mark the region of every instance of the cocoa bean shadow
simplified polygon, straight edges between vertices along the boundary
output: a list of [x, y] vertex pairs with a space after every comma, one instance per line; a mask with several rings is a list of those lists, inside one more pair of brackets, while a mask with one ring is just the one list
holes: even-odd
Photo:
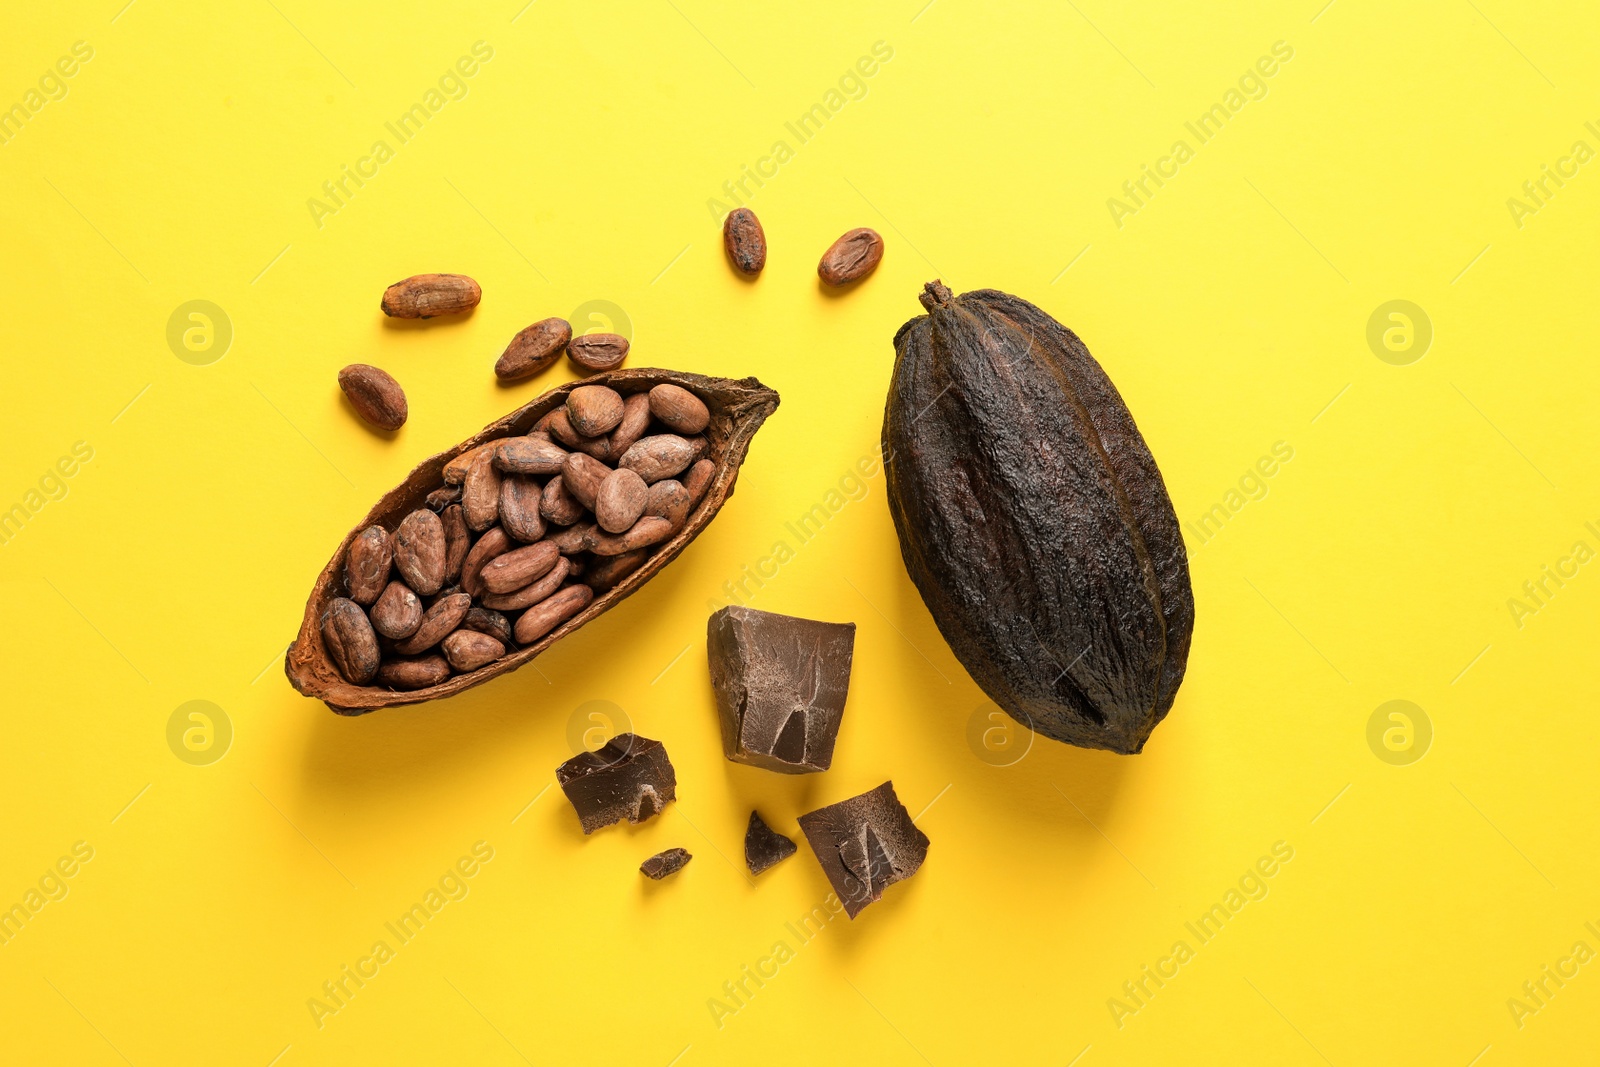
[[383, 328], [388, 330], [409, 331], [434, 329], [463, 324], [471, 319], [477, 309], [475, 307], [463, 312], [456, 312], [424, 319], [420, 318], [415, 319], [392, 317], [379, 312]]
[[375, 438], [386, 441], [394, 441], [398, 439], [404, 427], [394, 430], [388, 430], [375, 426], [363, 418], [343, 390], [338, 389], [340, 405], [347, 416], [359, 425]]
[[862, 277], [838, 286], [828, 284], [818, 277], [816, 282], [816, 286], [820, 294], [831, 300], [835, 300], [843, 298], [854, 292], [873, 276], [875, 271], [867, 274]]

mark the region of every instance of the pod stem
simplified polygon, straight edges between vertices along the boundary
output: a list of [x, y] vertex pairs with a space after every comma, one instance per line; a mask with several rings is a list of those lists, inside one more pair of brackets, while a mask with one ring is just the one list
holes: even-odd
[[952, 305], [954, 298], [952, 291], [939, 280], [935, 279], [924, 286], [924, 290], [919, 296], [919, 301], [925, 309], [930, 312], [937, 306], [947, 308]]

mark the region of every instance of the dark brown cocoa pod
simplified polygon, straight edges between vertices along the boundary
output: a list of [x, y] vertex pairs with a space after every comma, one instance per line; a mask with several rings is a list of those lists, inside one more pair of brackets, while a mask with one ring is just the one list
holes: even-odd
[[458, 582], [464, 561], [472, 542], [471, 533], [466, 524], [463, 511], [460, 505], [452, 504], [440, 514], [445, 536], [445, 558], [443, 580], [447, 582]]
[[422, 274], [407, 278], [390, 286], [385, 292], [381, 302], [381, 310], [388, 316], [407, 319], [430, 318], [437, 315], [457, 313], [473, 309], [481, 300], [481, 287], [468, 276], [453, 274]]
[[401, 640], [412, 636], [420, 626], [424, 611], [422, 602], [408, 586], [399, 581], [391, 581], [370, 610], [370, 619], [373, 629], [382, 636], [394, 640]]
[[753, 277], [761, 272], [766, 262], [767, 248], [763, 229], [754, 212], [744, 206], [729, 213], [724, 221], [723, 236], [725, 250], [731, 265], [744, 276]]
[[610, 333], [595, 333], [573, 338], [567, 345], [568, 358], [581, 369], [590, 373], [612, 370], [620, 366], [627, 356], [630, 346], [629, 340], [619, 335]]
[[395, 651], [403, 655], [415, 655], [430, 649], [458, 627], [471, 605], [471, 597], [465, 593], [456, 593], [441, 598], [427, 609], [416, 632], [410, 637], [395, 644]]
[[440, 684], [450, 678], [451, 670], [443, 656], [434, 654], [413, 658], [394, 659], [385, 662], [379, 667], [374, 684], [398, 690], [418, 690]]
[[546, 526], [540, 511], [543, 487], [532, 478], [520, 475], [508, 475], [502, 480], [499, 504], [500, 525], [515, 539], [529, 543], [536, 542], [544, 536]]
[[935, 281], [920, 296], [928, 315], [910, 321], [895, 335], [896, 361], [882, 430], [888, 498], [908, 573], [953, 652], [987, 694], [1015, 718], [1054, 740], [1130, 754], [1138, 752], [1169, 709], [1184, 675], [1194, 615], [1185, 548], [1162, 477], [1120, 394], [1077, 336], [1034, 305], [996, 290], [980, 290], [957, 296]]
[[380, 526], [369, 526], [353, 539], [345, 564], [345, 583], [350, 598], [359, 604], [369, 605], [375, 602], [388, 582], [394, 555], [392, 536]]
[[366, 614], [353, 600], [340, 597], [330, 601], [321, 620], [322, 637], [330, 659], [347, 681], [355, 685], [365, 685], [375, 676], [379, 663], [379, 652], [376, 635]]
[[392, 376], [380, 368], [363, 364], [352, 364], [343, 368], [338, 375], [339, 386], [360, 417], [370, 425], [388, 431], [398, 430], [405, 422], [408, 415], [408, 403], [403, 389]]
[[[320, 699], [339, 714], [354, 714], [450, 696], [526, 665], [563, 637], [620, 603], [672, 561], [708, 526], [730, 495], [754, 434], [777, 406], [777, 395], [754, 380], [719, 379], [650, 368], [618, 371], [553, 388], [497, 420], [455, 447], [421, 461], [403, 481], [382, 495], [357, 527], [342, 539], [313, 585], [297, 635], [284, 660], [288, 680], [302, 694]], [[340, 672], [321, 621], [343, 589], [353, 542], [369, 526], [392, 530], [441, 485], [461, 486], [466, 481], [467, 457], [486, 449], [492, 453], [505, 439], [546, 433], [574, 387], [602, 384], [623, 396], [625, 423], [631, 410], [648, 416], [648, 390], [663, 383], [678, 385], [707, 403], [711, 418], [699, 445], [707, 459], [706, 496], [684, 524], [664, 539], [640, 548], [639, 566], [614, 585], [598, 593], [582, 578], [586, 564], [599, 572], [609, 562], [591, 558], [582, 546], [596, 532], [593, 520], [582, 513], [562, 516], [567, 524], [546, 539], [557, 541], [562, 558], [544, 577], [506, 596], [515, 596], [539, 585], [564, 565], [566, 573], [551, 594], [523, 609], [491, 608], [481, 580], [481, 568], [491, 559], [519, 546], [499, 524], [487, 530], [469, 547], [458, 583], [433, 594], [429, 612], [460, 601], [487, 611], [522, 612], [511, 626], [515, 640], [519, 624], [530, 641], [512, 646], [498, 659], [469, 673], [450, 673], [443, 657], [408, 652], [414, 646], [372, 636], [380, 653], [398, 665], [386, 671], [384, 684], [355, 684]], [[550, 493], [559, 510], [576, 502]], [[561, 478], [550, 477], [550, 483], [564, 490]], [[541, 495], [540, 514], [545, 517], [547, 500]], [[454, 629], [465, 627], [465, 612]], [[504, 644], [503, 633], [489, 634]]]
[[823, 282], [830, 286], [838, 287], [859, 280], [872, 272], [882, 259], [884, 248], [883, 238], [871, 228], [858, 228], [846, 232], [825, 252], [819, 263], [818, 273]]
[[427, 509], [419, 509], [410, 513], [401, 521], [394, 535], [395, 551], [395, 566], [407, 584], [420, 596], [430, 596], [438, 592], [445, 580], [446, 548], [444, 527], [439, 515]]
[[461, 623], [461, 628], [487, 634], [496, 639], [509, 648], [513, 642], [513, 635], [511, 623], [501, 611], [475, 606], [468, 610]]
[[501, 381], [516, 381], [533, 376], [558, 360], [571, 337], [571, 325], [564, 319], [553, 317], [535, 323], [521, 330], [512, 340], [495, 364], [495, 374]]

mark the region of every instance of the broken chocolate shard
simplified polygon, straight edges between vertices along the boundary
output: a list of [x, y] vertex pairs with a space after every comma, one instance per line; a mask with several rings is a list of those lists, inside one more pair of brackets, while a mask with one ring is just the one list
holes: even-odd
[[577, 813], [585, 835], [625, 819], [635, 824], [658, 814], [667, 802], [675, 800], [676, 774], [661, 742], [630, 733], [623, 733], [609, 740], [599, 750], [583, 752], [563, 763], [556, 770], [558, 782]]
[[925, 857], [930, 840], [916, 826], [895, 793], [891, 780], [868, 792], [800, 816], [799, 824], [839, 899], [852, 919], [865, 907], [880, 898], [885, 887], [909, 877], [919, 869]]
[[822, 622], [740, 607], [724, 607], [708, 620], [708, 652], [725, 753], [730, 760], [794, 775], [829, 769], [849, 687], [855, 624]]
[[683, 869], [693, 857], [685, 848], [675, 847], [652, 856], [643, 862], [640, 867], [641, 872], [653, 880], [661, 880]]
[[745, 842], [745, 858], [751, 874], [759, 874], [797, 852], [797, 846], [791, 839], [772, 830], [756, 811], [751, 811]]

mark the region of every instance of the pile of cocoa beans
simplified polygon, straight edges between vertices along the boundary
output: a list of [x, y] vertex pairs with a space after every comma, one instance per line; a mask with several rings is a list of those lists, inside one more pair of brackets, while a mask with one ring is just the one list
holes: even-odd
[[415, 691], [481, 668], [522, 646], [535, 643], [643, 565], [656, 547], [681, 529], [709, 486], [715, 469], [704, 435], [711, 414], [699, 396], [677, 385], [662, 384], [626, 397], [606, 385], [577, 386], [525, 436], [495, 439], [463, 453], [444, 465], [443, 484], [391, 531], [374, 525], [355, 535], [344, 562], [345, 596], [332, 599], [320, 619], [323, 639], [334, 664], [349, 683]]

